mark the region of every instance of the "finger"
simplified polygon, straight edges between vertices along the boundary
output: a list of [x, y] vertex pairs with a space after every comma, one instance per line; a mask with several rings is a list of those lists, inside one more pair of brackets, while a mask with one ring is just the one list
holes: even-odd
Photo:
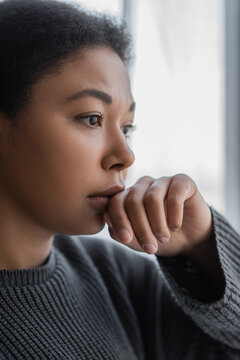
[[196, 185], [191, 178], [184, 174], [178, 174], [173, 177], [169, 187], [169, 189], [166, 200], [167, 214], [167, 222], [169, 227], [171, 231], [176, 231], [180, 229], [182, 225], [183, 218], [184, 212], [184, 202], [192, 197], [196, 193], [197, 189]]
[[[134, 236], [146, 252], [151, 253], [156, 251], [158, 247], [155, 238], [150, 229], [145, 211], [142, 202], [143, 193], [147, 190], [146, 189], [154, 180], [152, 177], [144, 176], [137, 181], [134, 186], [116, 195], [109, 201], [108, 206], [108, 213], [110, 217], [114, 231], [117, 235], [118, 239], [121, 238], [120, 229], [127, 228], [131, 225], [132, 235], [132, 241]], [[134, 196], [134, 210], [133, 208], [134, 215], [133, 213], [130, 219], [129, 215], [131, 211], [131, 203]], [[135, 195], [132, 196], [133, 192]], [[124, 240], [122, 236], [123, 242]]]
[[165, 201], [168, 191], [169, 185], [171, 182], [171, 177], [162, 177], [155, 180], [152, 184], [147, 190], [144, 195], [144, 204], [146, 211], [149, 223], [153, 234], [159, 241], [163, 243], [167, 242], [170, 238], [170, 234], [166, 218]]
[[139, 244], [135, 236], [133, 234], [133, 237], [130, 242], [126, 243], [124, 243], [121, 241], [119, 239], [111, 223], [110, 223], [106, 221], [108, 225], [108, 230], [111, 237], [112, 238], [117, 241], [122, 243], [130, 248], [140, 252], [142, 252], [144, 251]]
[[139, 244], [135, 236], [133, 235], [132, 239], [128, 242], [120, 240], [120, 238], [117, 234], [113, 227], [109, 214], [107, 212], [105, 213], [104, 214], [104, 218], [108, 226], [108, 230], [111, 237], [115, 240], [119, 242], [121, 242], [125, 244], [129, 247], [137, 251], [141, 251], [142, 252], [144, 251]]
[[114, 236], [113, 238], [126, 244], [132, 240], [134, 231], [133, 230], [124, 208], [124, 199], [126, 195], [127, 190], [124, 190], [111, 198], [108, 205], [107, 213], [104, 214], [105, 221], [109, 224], [109, 230], [110, 234]]
[[108, 215], [111, 221], [113, 229], [119, 240], [125, 243], [127, 243], [131, 241], [134, 235], [134, 231], [131, 224], [129, 219], [125, 210], [124, 202], [127, 194], [133, 187], [137, 186], [138, 183], [147, 182], [150, 184], [154, 179], [148, 176], [142, 176], [135, 184], [135, 185], [123, 191], [118, 193], [111, 198], [108, 204]]
[[133, 228], [134, 234], [142, 248], [149, 254], [155, 253], [158, 249], [158, 243], [151, 229], [146, 212], [143, 199], [146, 191], [154, 180], [155, 179], [149, 178], [141, 178], [130, 190], [127, 195], [124, 202], [125, 210]]

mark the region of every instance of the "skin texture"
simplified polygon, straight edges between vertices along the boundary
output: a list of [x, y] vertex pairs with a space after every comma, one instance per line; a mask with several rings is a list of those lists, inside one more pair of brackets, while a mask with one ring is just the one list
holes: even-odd
[[[125, 130], [133, 122], [134, 110], [128, 75], [122, 60], [111, 49], [104, 47], [90, 48], [76, 55], [72, 61], [65, 64], [57, 75], [49, 75], [37, 82], [32, 90], [30, 105], [19, 114], [20, 128], [13, 130], [7, 119], [0, 115], [0, 269], [18, 269], [36, 267], [42, 265], [49, 254], [55, 233], [78, 235], [98, 233], [108, 222], [110, 235], [115, 239], [138, 251], [165, 256], [184, 255], [196, 259], [220, 290], [224, 283], [220, 268], [216, 248], [212, 240], [212, 222], [210, 209], [201, 195], [192, 179], [182, 174], [156, 179], [145, 175], [129, 188], [119, 192], [110, 199], [106, 213], [92, 206], [89, 195], [100, 193], [117, 184], [123, 189], [128, 169], [134, 162], [134, 157], [125, 135]], [[94, 89], [106, 93], [109, 97], [100, 98], [88, 93], [80, 97], [72, 95], [86, 89]], [[95, 115], [96, 122], [90, 122], [86, 115]]]

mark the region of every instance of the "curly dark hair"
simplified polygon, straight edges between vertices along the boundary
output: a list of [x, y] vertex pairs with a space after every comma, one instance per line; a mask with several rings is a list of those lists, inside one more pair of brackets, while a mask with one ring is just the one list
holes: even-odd
[[0, 3], [0, 47], [1, 51], [0, 62], [0, 111], [13, 120], [29, 101], [32, 86], [45, 75], [57, 72], [65, 62], [70, 60], [75, 53], [88, 47], [103, 46], [108, 46], [116, 52], [127, 66], [131, 59], [131, 40], [125, 23], [114, 17], [94, 12], [90, 12], [76, 4], [53, 0], [5, 0]]

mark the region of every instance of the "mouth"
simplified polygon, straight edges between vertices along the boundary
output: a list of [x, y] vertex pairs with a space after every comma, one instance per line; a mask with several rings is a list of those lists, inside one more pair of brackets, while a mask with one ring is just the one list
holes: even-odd
[[106, 197], [100, 196], [90, 196], [87, 198], [91, 201], [90, 202], [94, 208], [100, 211], [107, 211], [108, 201], [109, 203], [110, 197], [104, 196]]
[[123, 191], [126, 188], [123, 186], [113, 186], [102, 192], [91, 194], [87, 197], [107, 197], [109, 198], [115, 195], [119, 192]]
[[88, 198], [89, 199], [91, 204], [98, 210], [102, 211], [106, 211], [107, 210], [107, 206], [110, 199], [112, 197], [119, 192], [123, 191], [125, 187], [119, 186], [113, 186], [102, 192], [89, 195]]

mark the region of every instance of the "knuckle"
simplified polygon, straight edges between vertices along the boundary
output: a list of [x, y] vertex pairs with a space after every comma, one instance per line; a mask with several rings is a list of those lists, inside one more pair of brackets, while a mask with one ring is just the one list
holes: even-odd
[[176, 192], [172, 192], [174, 193], [169, 194], [167, 200], [168, 204], [172, 206], [180, 206], [182, 204], [182, 200], [181, 199]]
[[161, 180], [165, 180], [163, 181], [171, 179], [173, 177], [171, 176], [163, 176], [159, 178], [158, 181]]
[[178, 194], [181, 188], [180, 184], [181, 185], [182, 184], [178, 181], [176, 180], [172, 182], [171, 185], [169, 194], [170, 196], [174, 196]]
[[146, 180], [147, 181], [151, 181], [155, 179], [150, 176], [146, 175], [145, 175], [141, 177], [140, 177], [137, 182], [145, 181]]
[[143, 200], [145, 204], [150, 204], [154, 206], [158, 206], [160, 202], [160, 197], [155, 190], [149, 190], [144, 196]]
[[178, 173], [173, 177], [180, 179], [190, 179], [190, 178], [187, 174], [183, 173]]
[[127, 196], [126, 195], [125, 203], [127, 206], [131, 206], [131, 207], [136, 205], [137, 204], [139, 200], [139, 196], [137, 192], [135, 190], [131, 190], [133, 191], [129, 192]]
[[174, 175], [172, 180], [171, 187], [172, 188], [178, 188], [184, 186], [182, 185], [188, 186], [188, 183], [189, 185], [191, 179], [190, 179], [188, 175], [180, 173], [175, 175]]
[[187, 192], [190, 191], [191, 193], [195, 193], [197, 189], [197, 186], [193, 179], [187, 175], [183, 173], [180, 173], [175, 175], [173, 180], [171, 188], [174, 190], [174, 189], [179, 190], [180, 188], [184, 189], [184, 186]]

